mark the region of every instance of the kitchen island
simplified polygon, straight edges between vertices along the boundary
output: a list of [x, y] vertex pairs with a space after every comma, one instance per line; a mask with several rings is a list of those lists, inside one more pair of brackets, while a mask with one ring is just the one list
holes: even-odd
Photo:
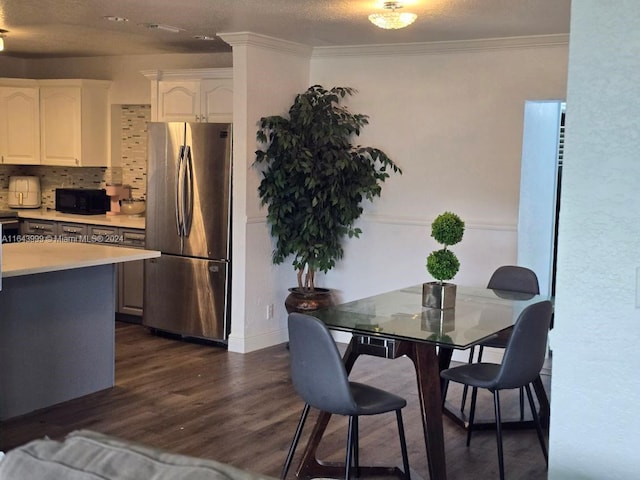
[[114, 386], [115, 365], [115, 328], [116, 264], [161, 256], [155, 251], [71, 242], [57, 242], [41, 240], [2, 245], [2, 289], [0, 293], [0, 421]]

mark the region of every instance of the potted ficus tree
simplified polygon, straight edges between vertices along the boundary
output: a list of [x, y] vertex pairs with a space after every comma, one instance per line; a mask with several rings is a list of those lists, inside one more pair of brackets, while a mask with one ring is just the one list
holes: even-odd
[[451, 212], [443, 212], [432, 223], [432, 229], [431, 236], [444, 247], [429, 254], [426, 265], [428, 273], [438, 281], [423, 283], [423, 306], [440, 309], [454, 308], [455, 302], [456, 285], [452, 283], [445, 283], [445, 281], [453, 279], [460, 267], [460, 263], [456, 255], [447, 247], [459, 243], [463, 237], [465, 225], [458, 215]]
[[[258, 190], [262, 205], [268, 205], [267, 222], [275, 242], [272, 260], [277, 265], [290, 258], [297, 273], [297, 286], [290, 289], [291, 294], [286, 303], [288, 311], [313, 310], [319, 306], [313, 298], [320, 294], [326, 297], [328, 290], [316, 287], [316, 271], [327, 272], [344, 256], [342, 242], [345, 237], [358, 237], [363, 232], [354, 224], [363, 211], [362, 202], [380, 196], [382, 183], [389, 177], [390, 172], [402, 173], [399, 167], [380, 149], [351, 144], [353, 140], [368, 123], [368, 115], [351, 113], [340, 101], [357, 92], [350, 87], [335, 87], [328, 90], [316, 84], [296, 96], [286, 118], [279, 115], [260, 118], [257, 139], [262, 148], [256, 151], [255, 166], [262, 169], [262, 177]], [[302, 305], [293, 305], [294, 297], [301, 299]]]

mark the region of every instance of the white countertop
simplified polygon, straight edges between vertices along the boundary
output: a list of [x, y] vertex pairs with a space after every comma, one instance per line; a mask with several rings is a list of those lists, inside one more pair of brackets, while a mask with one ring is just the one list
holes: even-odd
[[146, 259], [160, 256], [160, 252], [158, 251], [73, 242], [21, 242], [23, 243], [2, 244], [2, 278], [58, 271]]
[[19, 218], [68, 222], [116, 227], [140, 229], [145, 229], [145, 217], [132, 215], [108, 215], [104, 214], [98, 215], [88, 215], [66, 214], [54, 210], [36, 209], [25, 209], [17, 210]]

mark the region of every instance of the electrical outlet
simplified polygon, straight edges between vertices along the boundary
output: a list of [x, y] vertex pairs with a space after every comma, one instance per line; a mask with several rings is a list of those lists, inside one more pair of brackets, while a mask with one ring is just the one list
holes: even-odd
[[268, 304], [266, 307], [266, 319], [269, 320], [273, 318], [274, 312], [274, 305], [272, 304]]

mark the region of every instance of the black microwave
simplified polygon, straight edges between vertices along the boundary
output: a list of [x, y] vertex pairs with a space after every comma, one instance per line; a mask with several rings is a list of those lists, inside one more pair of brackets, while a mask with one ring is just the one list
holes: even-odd
[[105, 214], [110, 208], [110, 199], [105, 189], [90, 189], [68, 188], [57, 188], [55, 191], [55, 210], [63, 213], [88, 215]]

